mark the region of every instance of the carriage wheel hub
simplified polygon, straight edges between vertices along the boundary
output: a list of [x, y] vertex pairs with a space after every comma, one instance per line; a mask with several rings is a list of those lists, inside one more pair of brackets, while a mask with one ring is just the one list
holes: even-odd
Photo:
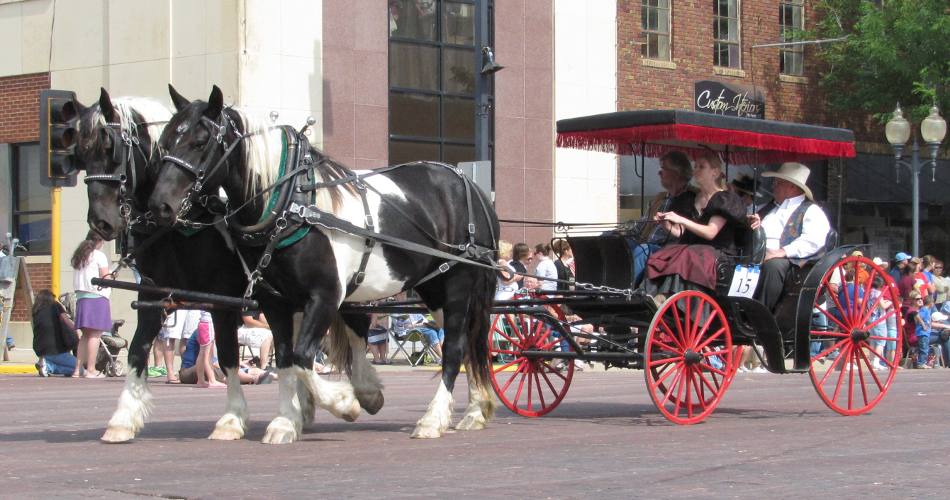
[[858, 342], [861, 341], [866, 340], [870, 337], [870, 332], [862, 330], [854, 329], [851, 333], [851, 337], [854, 342]]
[[690, 350], [686, 350], [684, 354], [684, 360], [688, 365], [696, 364], [700, 363], [703, 359], [702, 355], [694, 351]]

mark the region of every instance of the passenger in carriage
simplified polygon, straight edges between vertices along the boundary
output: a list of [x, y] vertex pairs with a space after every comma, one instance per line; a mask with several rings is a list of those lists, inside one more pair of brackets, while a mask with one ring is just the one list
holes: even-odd
[[739, 232], [747, 230], [746, 211], [741, 199], [737, 194], [726, 190], [721, 160], [713, 151], [704, 153], [695, 160], [693, 179], [698, 188], [693, 205], [689, 207], [689, 216], [684, 216], [674, 211], [658, 212], [654, 219], [663, 224], [672, 236], [679, 238], [680, 244], [666, 246], [652, 255], [647, 262], [647, 280], [644, 287], [648, 294], [658, 298], [658, 302], [662, 302], [664, 296], [683, 290], [694, 288], [714, 289], [716, 280], [716, 261], [721, 254], [735, 254], [737, 249], [737, 236]]
[[[686, 154], [680, 151], [671, 151], [661, 156], [659, 174], [660, 182], [665, 191], [659, 193], [651, 202], [645, 220], [654, 221], [658, 212], [671, 212], [686, 216], [692, 214], [696, 193], [689, 184], [694, 171]], [[636, 287], [640, 285], [646, 270], [647, 259], [664, 245], [677, 242], [677, 238], [671, 235], [668, 224], [649, 222], [642, 227], [637, 238], [627, 240], [633, 253], [634, 281]]]
[[753, 229], [762, 226], [766, 237], [766, 253], [760, 276], [757, 298], [772, 311], [783, 293], [785, 280], [792, 266], [800, 267], [813, 258], [818, 257], [823, 253], [830, 230], [830, 222], [822, 209], [816, 204], [807, 183], [810, 172], [807, 166], [797, 163], [784, 163], [777, 172], [765, 172], [762, 177], [774, 177], [773, 202], [765, 206], [758, 214], [749, 217]]

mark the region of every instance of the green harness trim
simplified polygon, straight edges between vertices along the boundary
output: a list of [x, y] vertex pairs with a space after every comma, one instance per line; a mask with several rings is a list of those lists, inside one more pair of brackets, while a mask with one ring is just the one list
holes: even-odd
[[205, 228], [203, 227], [179, 227], [175, 229], [178, 233], [186, 237], [191, 237], [199, 232]]
[[[310, 225], [303, 225], [288, 236], [284, 238], [276, 245], [275, 249], [282, 249], [290, 246], [299, 241], [309, 233], [310, 229]], [[288, 151], [287, 139], [285, 134], [281, 134], [282, 149], [278, 175], [277, 177], [280, 178], [284, 176], [286, 171], [287, 149]], [[269, 199], [267, 205], [262, 213], [259, 223], [263, 221], [267, 214], [273, 210], [277, 202], [278, 197], [272, 194]], [[312, 173], [308, 172], [308, 180]]]

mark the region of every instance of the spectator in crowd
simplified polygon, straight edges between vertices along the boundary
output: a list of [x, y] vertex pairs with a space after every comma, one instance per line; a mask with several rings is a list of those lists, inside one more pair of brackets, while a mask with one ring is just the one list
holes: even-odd
[[[178, 378], [182, 384], [195, 384], [199, 387], [206, 388], [224, 388], [225, 374], [218, 365], [215, 353], [215, 335], [210, 313], [201, 310], [198, 330], [188, 340], [185, 351], [182, 355], [182, 363]], [[241, 384], [265, 384], [277, 379], [276, 373], [251, 367], [241, 364], [238, 370], [238, 376]]]
[[775, 172], [765, 172], [762, 177], [774, 177], [773, 202], [765, 206], [759, 214], [749, 217], [753, 229], [761, 225], [766, 235], [766, 254], [759, 281], [757, 296], [770, 310], [774, 309], [783, 294], [785, 280], [791, 266], [800, 266], [823, 253], [830, 230], [830, 222], [821, 207], [816, 204], [807, 182], [810, 172], [809, 168], [799, 163], [785, 163]]
[[738, 195], [726, 190], [721, 160], [715, 152], [708, 151], [696, 158], [692, 180], [699, 186], [692, 212], [687, 217], [672, 211], [657, 212], [656, 220], [665, 225], [672, 235], [680, 238], [680, 244], [668, 245], [651, 255], [647, 262], [647, 274], [646, 291], [660, 303], [670, 294], [689, 288], [710, 289], [715, 288], [716, 275], [715, 262], [722, 253], [735, 254], [737, 234], [748, 229], [746, 211]]
[[111, 307], [109, 299], [110, 289], [92, 285], [91, 280], [95, 278], [103, 278], [109, 275], [108, 260], [104, 253], [100, 250], [104, 242], [99, 234], [90, 230], [83, 241], [77, 247], [70, 262], [74, 271], [73, 284], [77, 299], [75, 325], [83, 333], [78, 348], [78, 362], [72, 376], [79, 377], [84, 369], [86, 378], [100, 378], [106, 376], [94, 370], [101, 334], [112, 329]]
[[388, 315], [380, 314], [371, 314], [371, 321], [368, 333], [368, 349], [373, 358], [371, 363], [375, 365], [386, 365], [391, 364], [388, 358], [389, 319]]
[[497, 272], [497, 283], [496, 287], [495, 300], [510, 300], [518, 289], [521, 278], [521, 275], [517, 274], [514, 269], [509, 263], [512, 258], [512, 244], [504, 240], [500, 240], [499, 244], [497, 266], [503, 270]]
[[237, 334], [239, 344], [244, 345], [252, 349], [257, 349], [260, 360], [260, 367], [269, 367], [273, 345], [273, 336], [263, 312], [250, 310], [242, 313], [242, 317], [243, 325], [238, 328]]
[[32, 313], [32, 323], [34, 336], [33, 343], [33, 349], [39, 360], [35, 365], [40, 376], [45, 377], [51, 374], [70, 376], [74, 373], [77, 365], [77, 359], [69, 352], [77, 348], [78, 340], [75, 326], [64, 307], [57, 301], [50, 290], [44, 289], [38, 292], [35, 298]]
[[922, 292], [922, 296], [932, 295], [936, 293], [934, 282], [933, 268], [935, 267], [936, 258], [931, 255], [926, 255], [921, 258], [921, 264], [916, 277], [918, 283], [921, 288], [926, 288], [926, 293]]
[[[894, 304], [890, 296], [890, 290], [884, 287], [884, 279], [880, 276], [875, 276], [872, 281], [872, 286], [868, 303], [868, 307], [873, 307], [867, 323], [873, 325], [870, 330], [870, 335], [879, 338], [870, 342], [876, 354], [872, 360], [872, 366], [878, 369], [887, 369], [884, 363], [889, 353], [893, 351], [895, 342], [883, 340], [881, 338], [896, 339], [896, 324], [893, 320], [894, 316]], [[887, 319], [881, 319], [888, 315]]]
[[918, 350], [916, 361], [916, 368], [921, 369], [931, 368], [927, 364], [931, 342], [930, 340], [931, 330], [933, 297], [928, 295], [917, 300], [919, 307], [915, 319], [917, 343]]
[[551, 249], [550, 244], [539, 243], [535, 246], [534, 253], [534, 257], [536, 265], [534, 273], [539, 277], [540, 285], [540, 290], [552, 291], [557, 290], [557, 281], [558, 275], [556, 266], [550, 257]]
[[[182, 337], [182, 333], [185, 328], [186, 319], [189, 313], [187, 310], [176, 310], [172, 314], [168, 315], [160, 331], [159, 338], [155, 344], [156, 346], [155, 353], [161, 352], [163, 354], [164, 368], [163, 372], [149, 370], [149, 377], [166, 376], [166, 383], [173, 384], [180, 383], [174, 372], [174, 358], [177, 351], [176, 344]], [[156, 368], [159, 362], [155, 361]]]
[[670, 224], [656, 221], [656, 214], [671, 212], [687, 217], [694, 212], [695, 191], [690, 186], [693, 170], [688, 157], [682, 151], [671, 151], [660, 157], [660, 168], [658, 173], [661, 185], [665, 191], [659, 193], [651, 202], [643, 226], [636, 238], [628, 240], [633, 256], [634, 279], [635, 285], [639, 286], [643, 279], [649, 257], [664, 245], [677, 242], [678, 237], [670, 234]]
[[[524, 243], [518, 243], [514, 245], [512, 252], [512, 260], [508, 263], [515, 271], [517, 273], [522, 276], [527, 273], [528, 269], [533, 259], [530, 248]], [[524, 287], [522, 279], [518, 279], [518, 290]]]
[[556, 239], [552, 244], [552, 248], [557, 258], [554, 262], [557, 274], [557, 279], [562, 280], [557, 285], [557, 290], [568, 290], [572, 287], [567, 283], [563, 283], [566, 281], [573, 282], [575, 277], [574, 270], [574, 259], [572, 250], [566, 239]]
[[948, 299], [948, 295], [950, 295], [950, 280], [944, 274], [944, 263], [940, 260], [936, 260], [933, 269], [933, 282], [935, 290], [935, 299], [934, 301], [936, 310], [941, 310]]
[[409, 329], [414, 329], [421, 333], [426, 340], [426, 343], [431, 347], [437, 358], [436, 363], [441, 365], [442, 355], [442, 345], [444, 341], [444, 330], [438, 326], [430, 316], [421, 314], [409, 314], [409, 320], [410, 324]]
[[898, 252], [895, 256], [894, 260], [888, 271], [895, 283], [899, 282], [903, 274], [903, 270], [908, 264], [911, 257], [910, 255], [903, 252]]
[[917, 279], [918, 270], [921, 262], [920, 258], [914, 257], [907, 261], [907, 263], [902, 269], [902, 274], [900, 279], [897, 284], [901, 296], [904, 301], [910, 300], [910, 293], [916, 291], [921, 298], [925, 293], [920, 288]]

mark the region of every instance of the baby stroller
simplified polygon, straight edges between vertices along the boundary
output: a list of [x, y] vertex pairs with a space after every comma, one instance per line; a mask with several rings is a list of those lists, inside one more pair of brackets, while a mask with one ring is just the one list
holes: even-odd
[[[124, 325], [125, 320], [120, 319], [113, 321], [111, 332], [104, 332], [100, 339], [100, 343], [96, 358], [95, 369], [110, 377], [124, 376], [127, 372], [125, 357], [121, 356], [123, 350], [127, 352], [128, 341], [118, 334], [119, 328]], [[71, 292], [59, 296], [59, 301], [66, 309], [70, 317], [74, 317], [75, 296]]]

